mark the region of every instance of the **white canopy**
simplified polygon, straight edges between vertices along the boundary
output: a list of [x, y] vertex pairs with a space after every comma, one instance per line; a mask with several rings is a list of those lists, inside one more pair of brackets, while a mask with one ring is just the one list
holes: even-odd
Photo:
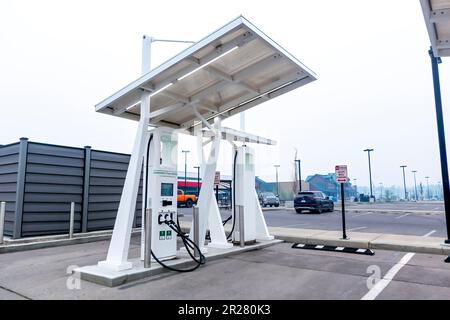
[[425, 20], [433, 51], [435, 57], [446, 57], [450, 56], [450, 0], [420, 0]]
[[140, 116], [140, 102], [142, 89], [151, 92], [150, 125], [189, 129], [198, 124], [201, 117], [211, 122], [217, 115], [226, 118], [313, 81], [317, 79], [315, 74], [243, 17], [239, 17], [188, 48], [169, 60], [131, 83], [108, 98], [96, 105], [96, 111], [121, 117], [138, 120]]

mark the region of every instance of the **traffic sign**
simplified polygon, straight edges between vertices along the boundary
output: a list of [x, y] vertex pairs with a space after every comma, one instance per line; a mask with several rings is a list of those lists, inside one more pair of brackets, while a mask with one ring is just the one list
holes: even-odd
[[340, 183], [341, 195], [341, 203], [342, 207], [341, 211], [342, 215], [342, 223], [343, 235], [342, 239], [347, 240], [349, 239], [346, 234], [345, 210], [345, 202], [344, 183], [346, 183], [348, 179], [347, 165], [336, 165], [335, 167], [335, 171], [337, 182]]
[[335, 167], [335, 171], [338, 183], [345, 183], [349, 180], [348, 179], [347, 165], [336, 165]]
[[216, 185], [216, 186], [220, 184], [220, 171], [216, 171], [215, 174], [214, 184]]

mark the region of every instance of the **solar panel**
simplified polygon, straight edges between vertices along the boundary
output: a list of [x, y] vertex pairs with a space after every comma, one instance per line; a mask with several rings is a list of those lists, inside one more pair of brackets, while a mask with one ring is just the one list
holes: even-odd
[[186, 49], [171, 59], [142, 76], [96, 105], [96, 111], [128, 119], [139, 120], [141, 95], [143, 90], [151, 92], [150, 105], [150, 124], [156, 126], [167, 126], [175, 128], [191, 129], [200, 122], [201, 116], [211, 123], [218, 115], [223, 119], [244, 111], [259, 104], [316, 80], [316, 75], [298, 60], [263, 33], [246, 19], [241, 16]]
[[435, 57], [446, 57], [450, 56], [450, 0], [420, 0], [425, 20], [433, 51]]

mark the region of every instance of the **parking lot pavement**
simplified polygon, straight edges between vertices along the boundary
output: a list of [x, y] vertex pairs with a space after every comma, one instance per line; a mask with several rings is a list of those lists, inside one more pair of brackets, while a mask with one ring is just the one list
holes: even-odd
[[[367, 212], [346, 212], [346, 219], [347, 230], [360, 232], [379, 233], [407, 235], [416, 235], [420, 236], [433, 231], [432, 237], [446, 237], [446, 227], [444, 215], [428, 215], [412, 213], [407, 214], [403, 213], [386, 213], [366, 211]], [[337, 211], [330, 213], [329, 212], [320, 214], [306, 213], [298, 214], [293, 210], [288, 209], [278, 210], [271, 210], [263, 212], [269, 227], [280, 227], [310, 229], [335, 230], [341, 230], [342, 226], [342, 222], [341, 213]], [[190, 220], [192, 216], [192, 209], [181, 208], [179, 209], [185, 216], [179, 220]], [[231, 210], [220, 210], [224, 220], [231, 214]]]
[[406, 266], [403, 267], [382, 293], [376, 299], [441, 299], [450, 300], [450, 264], [446, 263], [442, 263], [442, 257], [433, 255], [415, 255]]
[[354, 202], [350, 202], [346, 204], [350, 209], [361, 209], [368, 210], [372, 209], [389, 211], [390, 210], [402, 210], [419, 211], [440, 212], [444, 212], [444, 203], [441, 201], [436, 201], [422, 202], [418, 202], [392, 202], [388, 203], [382, 202], [368, 203]]
[[[291, 249], [291, 244], [285, 243], [263, 249], [240, 254], [209, 262], [195, 272], [187, 273], [166, 273], [113, 288], [105, 287], [84, 281], [80, 282], [80, 288], [76, 289], [77, 279], [71, 278], [67, 271], [68, 266], [94, 264], [105, 257], [109, 243], [106, 241], [3, 254], [0, 255], [0, 299], [22, 298], [35, 299], [360, 299], [370, 291], [366, 283], [375, 276], [372, 270], [379, 270], [382, 278], [406, 253], [378, 250], [374, 256], [370, 256], [296, 249]], [[377, 297], [381, 299], [428, 298], [450, 298], [450, 266], [444, 263], [441, 256], [430, 256], [417, 254], [400, 271], [389, 284]], [[139, 237], [133, 237], [131, 247], [131, 256], [137, 256], [139, 251]]]

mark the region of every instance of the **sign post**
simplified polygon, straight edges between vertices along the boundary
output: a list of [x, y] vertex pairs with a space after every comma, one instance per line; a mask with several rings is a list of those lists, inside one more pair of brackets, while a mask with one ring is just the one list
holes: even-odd
[[216, 200], [218, 204], [219, 202], [219, 192], [220, 176], [220, 171], [216, 171], [215, 174], [214, 185], [215, 183]]
[[348, 178], [347, 170], [347, 166], [345, 165], [336, 165], [335, 167], [335, 171], [337, 179], [337, 182], [340, 183], [341, 195], [342, 215], [342, 221], [343, 235], [342, 239], [348, 240], [346, 233], [345, 214], [345, 198], [344, 187], [344, 183], [346, 183]]

